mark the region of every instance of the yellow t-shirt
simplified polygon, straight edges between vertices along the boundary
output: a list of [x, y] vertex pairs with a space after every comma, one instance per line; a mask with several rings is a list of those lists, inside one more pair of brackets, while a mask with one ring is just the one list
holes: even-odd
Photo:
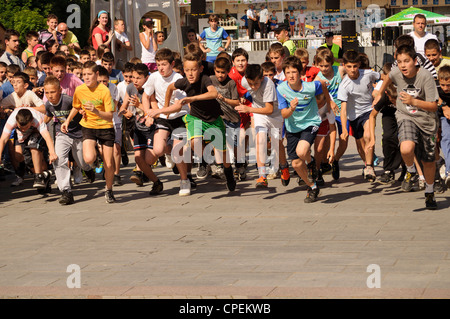
[[[84, 109], [83, 105], [88, 102], [92, 102], [97, 110], [107, 112], [115, 112], [114, 103], [112, 103], [112, 98], [109, 90], [105, 85], [99, 84], [95, 89], [88, 88], [86, 84], [82, 84], [76, 88], [73, 98], [73, 107], [77, 109]], [[113, 128], [113, 122], [101, 118], [93, 112], [85, 110], [86, 112], [86, 118], [84, 118], [80, 121], [80, 125], [86, 128], [97, 129], [104, 129]]]
[[440, 64], [436, 67], [435, 68], [437, 73], [441, 67], [446, 65], [450, 65], [450, 59], [444, 58], [442, 58]]
[[[66, 45], [68, 45], [72, 43], [79, 43], [79, 42], [75, 34], [74, 34], [70, 31], [68, 31], [65, 38], [63, 39], [63, 43]], [[76, 53], [74, 49], [70, 48], [69, 47], [70, 54], [74, 55]]]

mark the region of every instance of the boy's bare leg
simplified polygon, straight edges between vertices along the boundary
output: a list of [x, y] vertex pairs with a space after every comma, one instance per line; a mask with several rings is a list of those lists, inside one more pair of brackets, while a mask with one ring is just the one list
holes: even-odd
[[114, 176], [115, 163], [114, 162], [114, 147], [112, 146], [108, 146], [102, 145], [102, 149], [103, 157], [105, 171], [106, 189], [111, 190], [113, 186]]
[[135, 161], [140, 170], [141, 171], [153, 182], [157, 181], [158, 179], [156, 175], [154, 173], [150, 165], [146, 161], [147, 156], [149, 157], [148, 161], [153, 161], [151, 160], [155, 158], [154, 157], [150, 151], [149, 149], [145, 150], [136, 150], [135, 153]]
[[292, 161], [292, 165], [295, 170], [301, 179], [305, 182], [307, 186], [311, 187], [315, 184], [311, 182], [310, 181], [308, 177], [307, 164], [305, 163], [310, 163], [312, 160], [310, 152], [310, 149], [311, 145], [306, 141], [302, 140], [298, 142], [296, 150], [297, 155], [299, 158]]
[[31, 154], [33, 163], [34, 171], [35, 174], [39, 174], [46, 170], [47, 169], [47, 165], [44, 160], [42, 151], [40, 151], [34, 148], [30, 149]]

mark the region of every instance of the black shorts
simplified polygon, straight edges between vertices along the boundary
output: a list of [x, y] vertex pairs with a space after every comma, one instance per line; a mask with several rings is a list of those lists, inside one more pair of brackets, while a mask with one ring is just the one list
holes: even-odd
[[185, 138], [186, 138], [186, 126], [181, 115], [181, 117], [176, 118], [172, 119], [168, 119], [160, 118], [156, 119], [156, 130], [160, 129], [168, 131], [172, 134], [172, 138], [181, 140]]
[[309, 126], [309, 127], [302, 131], [295, 133], [293, 133], [286, 131], [287, 145], [287, 151], [289, 159], [293, 160], [299, 158], [296, 151], [298, 143], [302, 140], [306, 141], [311, 145], [313, 144], [315, 139], [318, 132], [319, 126]]
[[115, 138], [115, 130], [114, 128], [102, 129], [94, 129], [82, 127], [82, 136], [83, 141], [86, 140], [93, 140], [97, 141], [100, 145], [104, 145], [109, 147], [113, 147], [114, 146]]
[[21, 146], [25, 164], [28, 168], [32, 168], [33, 166], [31, 151], [31, 149], [36, 149], [42, 152], [45, 160], [48, 164], [48, 149], [46, 143], [44, 139], [39, 132], [34, 132], [27, 137], [22, 143], [19, 143], [15, 134], [15, 145], [19, 145]]
[[135, 151], [140, 150], [153, 149], [154, 135], [156, 130], [156, 126], [152, 125], [148, 131], [144, 131], [137, 129], [134, 132], [134, 145], [133, 147]]
[[369, 118], [371, 113], [371, 111], [367, 111], [369, 112], [364, 113], [354, 120], [353, 121], [349, 121], [351, 127], [353, 131], [353, 135], [356, 140], [361, 139], [364, 135], [364, 125]]

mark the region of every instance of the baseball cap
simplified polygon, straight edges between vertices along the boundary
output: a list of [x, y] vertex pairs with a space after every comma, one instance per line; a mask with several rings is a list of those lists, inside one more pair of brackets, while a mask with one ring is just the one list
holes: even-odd
[[325, 37], [333, 37], [334, 36], [333, 32], [329, 31], [328, 30], [325, 34]]
[[289, 29], [287, 24], [283, 23], [279, 24], [278, 24], [276, 28], [274, 30], [275, 33], [285, 30], [288, 30]]

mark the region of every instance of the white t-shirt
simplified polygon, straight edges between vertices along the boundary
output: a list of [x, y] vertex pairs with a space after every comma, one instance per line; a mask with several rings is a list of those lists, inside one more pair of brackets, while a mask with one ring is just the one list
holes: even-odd
[[124, 44], [127, 42], [129, 42], [129, 40], [128, 36], [124, 33], [118, 33], [116, 30], [115, 33], [116, 39], [120, 41]]
[[259, 14], [259, 21], [263, 23], [266, 23], [268, 20], [269, 13], [267, 8], [266, 8], [262, 10], [261, 10]]
[[416, 36], [415, 32], [413, 31], [408, 34], [413, 37], [415, 44], [415, 48], [416, 52], [421, 54], [424, 56], [425, 56], [424, 47], [426, 41], [430, 39], [433, 39], [438, 40], [436, 36], [437, 35], [435, 35], [431, 33], [425, 32], [425, 36], [421, 37]]
[[371, 70], [365, 69], [360, 69], [358, 79], [354, 80], [350, 79], [348, 75], [345, 75], [339, 87], [337, 98], [343, 102], [347, 102], [347, 117], [351, 122], [363, 114], [372, 110], [372, 105], [373, 99], [372, 95], [373, 89], [373, 83], [380, 79], [380, 74]]
[[252, 9], [248, 9], [246, 14], [248, 19], [250, 20], [252, 17], [254, 20], [255, 16], [254, 11]]
[[299, 13], [297, 17], [297, 20], [300, 22], [298, 23], [305, 24], [306, 15], [305, 13], [301, 14], [303, 13]]
[[[142, 63], [156, 63], [155, 57], [156, 51], [153, 47], [153, 42], [154, 41], [150, 40], [150, 44], [148, 50], [147, 50], [141, 42], [141, 59]], [[143, 33], [146, 40], [148, 40], [147, 35], [144, 33]]]
[[10, 107], [10, 106], [19, 107], [25, 106], [34, 107], [38, 107], [44, 105], [44, 104], [43, 100], [38, 97], [35, 93], [30, 90], [27, 90], [23, 95], [22, 97], [19, 97], [16, 92], [14, 92], [1, 101], [1, 106]]
[[264, 108], [267, 101], [268, 103], [273, 102], [274, 107], [272, 115], [266, 115], [254, 113], [253, 116], [256, 121], [265, 118], [269, 118], [278, 120], [282, 120], [281, 111], [278, 107], [277, 93], [274, 82], [265, 76], [259, 88], [255, 91], [252, 90], [247, 81], [245, 77], [243, 77], [241, 83], [242, 87], [246, 89], [252, 97], [252, 107], [257, 108]]
[[117, 89], [120, 100], [124, 100], [126, 93], [126, 89], [128, 85], [129, 84], [124, 81], [122, 81], [117, 84]]
[[[144, 86], [144, 92], [149, 96], [155, 93], [155, 97], [158, 103], [159, 110], [163, 108], [165, 103], [165, 97], [167, 89], [170, 84], [175, 82], [179, 79], [183, 79], [183, 76], [173, 71], [169, 77], [163, 77], [158, 71], [151, 74], [148, 79]], [[183, 104], [183, 108], [178, 112], [167, 115], [163, 114], [160, 114], [160, 118], [171, 119], [177, 118], [183, 116], [188, 113], [188, 106]], [[169, 105], [171, 105], [177, 100], [183, 99], [186, 95], [185, 93], [179, 90], [175, 90], [171, 98]]]

